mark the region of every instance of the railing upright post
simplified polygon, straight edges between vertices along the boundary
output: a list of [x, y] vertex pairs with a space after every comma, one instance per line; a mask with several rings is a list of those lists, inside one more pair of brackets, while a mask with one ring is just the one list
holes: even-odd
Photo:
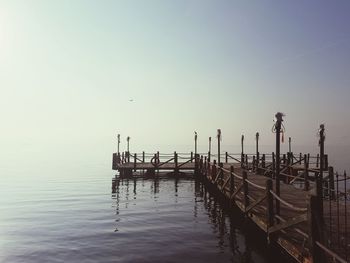
[[321, 212], [320, 217], [322, 223], [323, 221], [323, 181], [324, 161], [324, 149], [325, 133], [324, 135], [325, 128], [324, 124], [321, 124], [320, 127], [319, 133], [320, 137], [319, 141], [320, 151], [320, 161], [319, 174], [316, 182], [317, 190], [317, 195], [319, 204], [319, 208]]
[[248, 190], [248, 184], [246, 180], [247, 180], [247, 172], [248, 171], [244, 170], [242, 176], [243, 174], [243, 185], [244, 201], [244, 206], [245, 210], [249, 205]]
[[[269, 228], [273, 226], [274, 224], [274, 214], [273, 201], [273, 197], [271, 192], [273, 189], [273, 183], [272, 179], [268, 179], [267, 181], [266, 179], [266, 194], [267, 200], [266, 198], [267, 204], [267, 234], [269, 229]], [[271, 242], [271, 238], [269, 234], [268, 234], [267, 238], [269, 243]]]
[[260, 160], [259, 147], [259, 132], [257, 132], [256, 135], [256, 167], [258, 170]]
[[308, 155], [305, 154], [304, 157], [304, 190], [307, 191], [309, 190], [309, 179], [308, 170], [309, 168]]
[[191, 150], [190, 157], [190, 162], [193, 162], [193, 152]]
[[324, 259], [325, 259], [323, 251], [319, 247], [316, 243], [317, 242], [321, 242], [322, 240], [322, 228], [320, 216], [320, 208], [318, 205], [318, 199], [315, 195], [311, 195], [309, 199], [308, 207], [308, 211], [309, 233], [309, 245], [310, 253], [312, 257], [312, 262], [316, 263], [320, 263], [325, 262]]
[[174, 171], [177, 176], [178, 170], [178, 155], [176, 151], [174, 153], [174, 164], [175, 168]]
[[[280, 144], [281, 136], [280, 138], [281, 133], [283, 118], [284, 115], [281, 113], [279, 112], [275, 114], [276, 120], [275, 126], [276, 138], [276, 164], [275, 162], [276, 167], [275, 171], [276, 191], [276, 193], [279, 197], [280, 195], [280, 148]], [[279, 214], [280, 212], [280, 204], [279, 200], [276, 199], [276, 214]]]
[[329, 179], [329, 195], [331, 199], [331, 200], [335, 200], [335, 192], [334, 175], [334, 170], [332, 166], [330, 166], [328, 167]]
[[234, 174], [233, 176], [234, 171], [234, 167], [232, 164], [230, 167], [230, 172], [231, 170], [230, 175], [230, 197], [234, 192], [235, 188], [234, 187]]
[[225, 152], [225, 163], [228, 163], [228, 152]]
[[241, 166], [243, 169], [244, 165], [244, 159], [245, 161], [244, 156], [244, 135], [242, 135], [241, 138]]
[[136, 165], [137, 161], [137, 155], [135, 152], [134, 157], [134, 171], [136, 171], [136, 169], [137, 163]]
[[142, 161], [144, 164], [145, 160], [145, 152], [143, 150], [142, 155]]

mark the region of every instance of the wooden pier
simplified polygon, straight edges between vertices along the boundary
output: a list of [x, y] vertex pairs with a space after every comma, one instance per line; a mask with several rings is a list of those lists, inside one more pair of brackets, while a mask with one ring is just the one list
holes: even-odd
[[[285, 154], [280, 153], [280, 137], [282, 130], [282, 114], [278, 112], [273, 130], [276, 134], [276, 151], [271, 154], [261, 154], [258, 149], [259, 133], [256, 133], [256, 154], [244, 154], [244, 135], [241, 139], [242, 149], [240, 154], [227, 153], [222, 154], [220, 150], [221, 130], [217, 130], [218, 154], [211, 154], [211, 137], [209, 137], [209, 153], [197, 153], [197, 135], [195, 131], [195, 152], [188, 154], [180, 153], [162, 154], [158, 152], [153, 154], [139, 153], [132, 154], [128, 151], [119, 153], [119, 135], [118, 139], [118, 152], [113, 154], [113, 161], [112, 168], [119, 171], [119, 176], [133, 176], [137, 175], [156, 176], [160, 172], [165, 171], [174, 175], [178, 175], [184, 171], [192, 171], [198, 179], [204, 181], [209, 188], [214, 189], [215, 193], [231, 206], [238, 207], [242, 214], [259, 228], [265, 235], [268, 243], [277, 245], [297, 262], [304, 262], [318, 263], [335, 262], [346, 263], [350, 257], [350, 216], [347, 204], [350, 199], [347, 190], [348, 177], [345, 172], [341, 177], [328, 163], [328, 157], [324, 152], [324, 124], [320, 125], [319, 140], [320, 153], [314, 157], [309, 154], [294, 154], [291, 150], [291, 141], [289, 137], [289, 151]], [[128, 150], [130, 136], [128, 139]]]
[[[177, 174], [183, 171], [192, 171], [199, 179], [204, 181], [218, 193], [226, 202], [239, 208], [244, 215], [258, 226], [266, 235], [267, 242], [277, 244], [298, 262], [330, 262], [334, 259], [338, 262], [346, 262], [344, 252], [340, 249], [331, 249], [323, 243], [329, 239], [322, 226], [326, 226], [334, 224], [336, 220], [331, 221], [332, 212], [328, 207], [337, 208], [337, 199], [323, 200], [323, 212], [321, 213], [316, 196], [316, 180], [320, 170], [319, 157], [312, 158], [308, 155], [299, 154], [296, 158], [291, 152], [282, 157], [280, 168], [280, 176], [281, 182], [278, 196], [276, 189], [275, 166], [274, 154], [261, 154], [259, 160], [255, 154], [248, 155], [226, 153], [220, 157], [225, 161], [218, 164], [213, 158], [219, 159], [217, 155], [189, 154], [179, 154], [175, 152], [171, 154], [131, 154], [127, 152], [113, 154], [113, 169], [118, 170], [121, 176], [133, 176], [137, 174], [156, 176], [157, 172], [162, 172], [166, 171], [173, 174]], [[331, 193], [335, 189], [333, 169], [326, 161], [323, 166], [323, 178], [331, 178], [334, 182], [325, 184], [324, 194]], [[350, 227], [343, 222], [340, 231], [347, 233]], [[334, 225], [333, 230], [338, 227]], [[321, 218], [325, 222], [320, 222]]]

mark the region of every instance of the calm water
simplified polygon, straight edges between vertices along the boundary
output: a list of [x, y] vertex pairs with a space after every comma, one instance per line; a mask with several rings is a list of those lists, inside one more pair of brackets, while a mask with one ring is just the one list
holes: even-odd
[[238, 218], [227, 214], [213, 197], [204, 191], [204, 187], [193, 179], [155, 179], [120, 180], [115, 192], [111, 194], [111, 172], [108, 174], [91, 174], [84, 177], [63, 178], [44, 180], [29, 180], [24, 177], [22, 181], [14, 180], [1, 180], [0, 227], [0, 262], [269, 262], [268, 257], [259, 243], [252, 242], [252, 236], [245, 234], [244, 227]]
[[[21, 156], [17, 153], [3, 155], [0, 162], [0, 262], [120, 262], [282, 262], [269, 256], [263, 242], [256, 242], [257, 234], [236, 215], [227, 213], [211, 195], [205, 192], [201, 184], [192, 179], [128, 180], [121, 180], [115, 193], [111, 193], [112, 172], [110, 154], [92, 152], [88, 150], [82, 158], [83, 153], [67, 152], [59, 156], [57, 151], [53, 156], [24, 151]], [[330, 159], [340, 171], [347, 168], [350, 152], [348, 148], [329, 148]]]

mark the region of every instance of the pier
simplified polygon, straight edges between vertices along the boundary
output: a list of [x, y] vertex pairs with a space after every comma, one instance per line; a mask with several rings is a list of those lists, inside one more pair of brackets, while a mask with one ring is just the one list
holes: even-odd
[[328, 156], [324, 152], [324, 126], [320, 125], [320, 154], [313, 156], [301, 153], [295, 154], [289, 150], [286, 154], [280, 152], [280, 127], [276, 122], [276, 152], [269, 154], [261, 154], [258, 149], [259, 133], [256, 134], [256, 152], [251, 154], [244, 153], [243, 140], [242, 135], [242, 153], [220, 153], [221, 130], [218, 130], [217, 140], [218, 144], [218, 154], [212, 154], [210, 147], [208, 153], [197, 153], [197, 133], [195, 137], [195, 151], [190, 153], [131, 153], [127, 151], [120, 154], [118, 141], [118, 152], [113, 154], [112, 168], [118, 171], [120, 177], [149, 176], [156, 176], [160, 173], [166, 173], [176, 176], [184, 172], [190, 171], [228, 205], [237, 207], [245, 218], [253, 223], [265, 235], [267, 244], [275, 245], [287, 253], [297, 262], [312, 262], [316, 263], [337, 262], [346, 263], [350, 257], [349, 216], [347, 205], [348, 200], [347, 185], [348, 178], [346, 174], [340, 175], [334, 172], [334, 168], [328, 164]]

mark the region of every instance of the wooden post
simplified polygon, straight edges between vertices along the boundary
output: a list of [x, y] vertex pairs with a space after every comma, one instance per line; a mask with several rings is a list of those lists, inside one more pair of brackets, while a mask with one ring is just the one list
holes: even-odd
[[291, 153], [291, 137], [289, 137], [289, 153]]
[[248, 166], [248, 156], [246, 153], [245, 158], [245, 163], [246, 169], [250, 168]]
[[203, 169], [204, 161], [203, 155], [201, 155], [200, 158], [199, 167], [199, 171], [201, 175], [203, 173]]
[[174, 171], [177, 176], [178, 173], [178, 155], [175, 150], [174, 155], [174, 160], [175, 170]]
[[275, 175], [275, 166], [276, 168], [275, 161], [275, 155], [273, 151], [272, 153], [272, 178], [273, 178], [277, 177]]
[[283, 164], [286, 164], [287, 163], [286, 154], [283, 154]]
[[112, 169], [116, 169], [117, 165], [117, 154], [115, 153], [113, 153], [112, 158]]
[[332, 166], [330, 166], [328, 167], [329, 179], [329, 195], [332, 201], [333, 200], [335, 199], [335, 193], [334, 176], [334, 170]]
[[321, 242], [322, 240], [322, 232], [321, 234], [322, 228], [321, 221], [319, 217], [320, 213], [320, 208], [318, 205], [318, 201], [316, 196], [312, 195], [311, 195], [309, 200], [308, 209], [309, 234], [309, 245], [310, 253], [312, 257], [312, 262], [315, 263], [320, 263], [325, 262], [324, 259], [325, 259], [323, 251], [320, 249], [316, 243], [316, 241]]
[[328, 170], [328, 154], [324, 154], [324, 165], [323, 170]]
[[302, 159], [302, 153], [300, 153], [299, 156], [299, 161], [301, 165]]
[[144, 164], [145, 160], [145, 152], [143, 150], [142, 155], [142, 161]]
[[243, 180], [243, 184], [244, 200], [244, 206], [245, 210], [249, 205], [248, 190], [248, 184], [246, 180], [247, 180], [247, 173], [245, 169], [242, 174]]
[[[266, 182], [266, 192], [267, 200], [266, 198], [267, 208], [267, 230], [274, 225], [274, 217], [273, 200], [273, 196], [271, 193], [271, 192], [273, 189], [273, 181], [270, 179], [269, 178]], [[269, 235], [268, 236], [268, 241], [270, 244], [271, 239]]]
[[316, 159], [316, 166], [318, 169], [319, 165], [319, 158], [320, 158], [319, 154], [317, 154]]
[[128, 162], [130, 162], [130, 155], [129, 146], [130, 138], [128, 135], [127, 140], [127, 148], [128, 158]]
[[255, 171], [255, 166], [256, 160], [255, 155], [253, 155], [252, 166], [252, 170]]
[[193, 152], [191, 150], [191, 153], [190, 158], [191, 158], [190, 162], [193, 162]]
[[195, 133], [194, 139], [195, 143], [195, 157], [197, 153], [197, 133], [195, 130], [194, 134]]
[[220, 149], [221, 135], [221, 129], [217, 129], [217, 133], [218, 145], [218, 162], [220, 165]]
[[219, 163], [219, 168], [220, 166], [219, 170], [220, 168], [219, 177], [219, 185], [222, 185], [223, 181], [223, 163]]
[[[280, 138], [281, 130], [283, 119], [283, 114], [279, 112], [275, 115], [276, 119], [275, 127], [276, 137], [276, 164], [275, 175], [276, 189], [276, 193], [279, 197], [280, 195]], [[279, 214], [280, 212], [280, 204], [279, 200], [276, 199], [276, 214]]]
[[242, 135], [241, 138], [241, 166], [243, 169], [244, 165], [244, 135]]
[[264, 153], [262, 156], [262, 165], [261, 163], [262, 167], [263, 168], [265, 169], [266, 168], [265, 159], [266, 158]]
[[258, 170], [259, 162], [259, 156], [260, 158], [259, 153], [259, 132], [256, 132], [256, 167]]
[[319, 132], [320, 138], [319, 142], [320, 150], [320, 164], [319, 173], [318, 177], [316, 181], [317, 191], [317, 195], [319, 204], [319, 208], [321, 212], [320, 217], [321, 222], [323, 222], [323, 180], [324, 160], [324, 146], [325, 136], [324, 132], [325, 128], [324, 124], [322, 124], [321, 123]]
[[212, 170], [211, 169], [212, 172], [211, 177], [212, 181], [215, 181], [216, 177], [216, 160], [213, 161]]
[[117, 137], [118, 144], [117, 153], [121, 152], [120, 151], [120, 134], [118, 134]]
[[234, 184], [234, 174], [233, 176], [234, 171], [234, 167], [232, 164], [230, 167], [231, 174], [230, 172], [230, 196], [233, 194], [235, 189]]
[[308, 155], [305, 154], [304, 157], [304, 190], [307, 191], [309, 190], [309, 176], [308, 172], [309, 166], [309, 160]]
[[195, 154], [195, 169], [194, 173], [195, 171], [195, 176], [198, 176], [199, 172], [198, 168], [199, 170], [199, 155], [197, 154]]
[[211, 137], [209, 137], [209, 145], [208, 158], [208, 162], [210, 162], [211, 158]]
[[225, 163], [228, 163], [228, 152], [225, 152]]
[[134, 157], [134, 171], [136, 171], [137, 155], [135, 152]]

